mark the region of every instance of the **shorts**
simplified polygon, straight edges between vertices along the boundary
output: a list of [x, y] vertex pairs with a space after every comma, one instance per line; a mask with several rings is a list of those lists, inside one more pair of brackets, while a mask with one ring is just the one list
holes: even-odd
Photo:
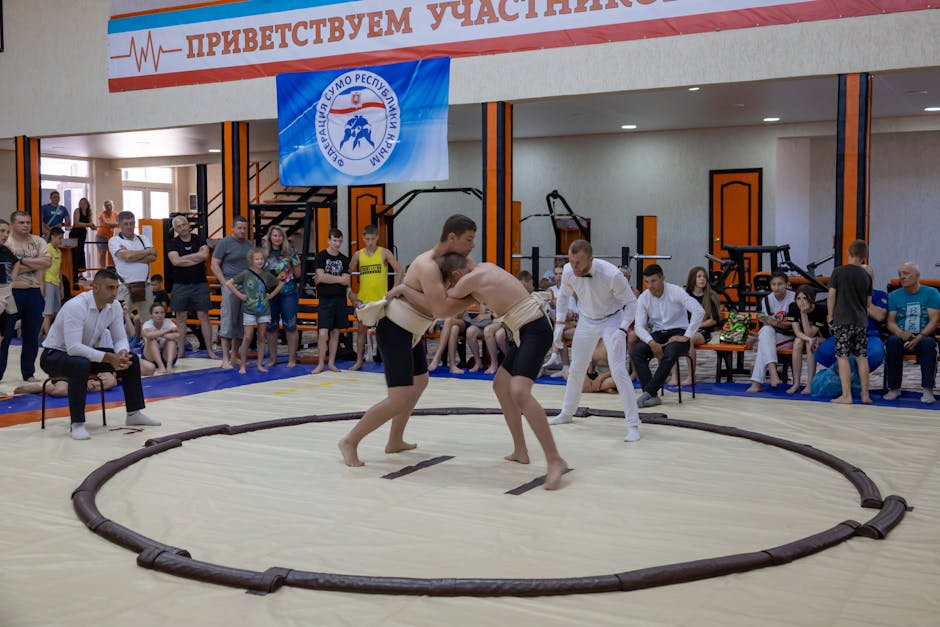
[[422, 341], [413, 347], [411, 346], [413, 337], [412, 333], [399, 326], [387, 318], [382, 318], [376, 328], [376, 341], [384, 366], [385, 377], [388, 388], [410, 386], [414, 384], [414, 377], [427, 373], [427, 355]]
[[219, 336], [226, 339], [241, 338], [243, 335], [243, 326], [242, 319], [243, 301], [227, 288], [223, 286], [222, 291], [222, 298], [220, 320], [220, 327]]
[[696, 331], [703, 337], [705, 343], [709, 343], [712, 337], [714, 331], [716, 327], [710, 327], [708, 328], [700, 328]]
[[553, 326], [545, 316], [540, 317], [526, 324], [519, 329], [519, 338], [520, 342], [518, 346], [514, 343], [510, 344], [509, 350], [500, 367], [506, 370], [511, 376], [523, 376], [534, 381], [538, 376], [545, 356], [552, 347], [553, 337]]
[[480, 316], [471, 317], [466, 315], [463, 318], [463, 320], [466, 325], [475, 327], [480, 329], [484, 329], [488, 326], [494, 321], [492, 317], [481, 318]]
[[348, 319], [349, 311], [345, 297], [330, 297], [324, 298], [320, 297], [317, 312], [317, 322], [319, 330], [327, 330], [342, 329], [352, 326]]
[[43, 315], [55, 315], [61, 309], [62, 303], [62, 293], [61, 286], [46, 282], [45, 283], [45, 304], [43, 312]]
[[835, 339], [835, 354], [837, 358], [848, 358], [851, 353], [859, 358], [867, 356], [868, 341], [867, 334], [867, 327], [860, 325], [833, 325], [833, 335]]
[[295, 291], [287, 294], [280, 293], [272, 299], [270, 299], [271, 315], [268, 327], [268, 332], [274, 332], [278, 330], [279, 321], [282, 324], [285, 331], [295, 331], [297, 327], [297, 316], [299, 305], [299, 294]]
[[207, 312], [210, 308], [210, 299], [208, 283], [186, 284], [175, 283], [171, 294], [170, 303], [172, 311], [176, 312], [177, 316], [186, 316], [190, 312]]
[[260, 325], [264, 324], [266, 325], [271, 322], [271, 315], [267, 314], [255, 315], [247, 313], [243, 313], [242, 320], [243, 327], [252, 327], [256, 324]]

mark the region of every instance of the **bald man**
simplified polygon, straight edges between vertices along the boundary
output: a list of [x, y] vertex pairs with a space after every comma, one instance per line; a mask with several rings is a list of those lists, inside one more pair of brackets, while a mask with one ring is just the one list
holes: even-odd
[[884, 396], [884, 400], [895, 400], [900, 396], [903, 360], [903, 354], [917, 354], [921, 370], [922, 402], [926, 404], [935, 403], [933, 389], [935, 384], [938, 356], [938, 347], [935, 335], [940, 325], [940, 293], [936, 288], [920, 285], [920, 270], [914, 262], [906, 262], [899, 267], [898, 274], [901, 288], [889, 293], [887, 327], [890, 334], [886, 341], [885, 376], [888, 389]]

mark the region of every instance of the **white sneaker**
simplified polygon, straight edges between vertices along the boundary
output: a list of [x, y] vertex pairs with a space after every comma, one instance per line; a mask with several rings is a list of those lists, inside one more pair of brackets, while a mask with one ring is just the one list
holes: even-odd
[[573, 415], [562, 412], [557, 415], [553, 417], [549, 418], [549, 425], [555, 425], [571, 423], [573, 422]]
[[125, 424], [129, 426], [160, 426], [162, 423], [158, 420], [149, 417], [139, 410], [137, 411], [128, 413]]
[[640, 440], [641, 436], [638, 427], [628, 427], [626, 436], [624, 438], [624, 442], [632, 442]]
[[892, 389], [883, 394], [883, 399], [891, 401], [895, 400], [899, 398], [901, 394], [901, 389]]
[[90, 435], [88, 433], [86, 428], [85, 423], [70, 423], [70, 435], [73, 440], [86, 440], [90, 439]]
[[920, 401], [925, 404], [931, 404], [935, 402], [935, 398], [932, 390], [924, 389]]

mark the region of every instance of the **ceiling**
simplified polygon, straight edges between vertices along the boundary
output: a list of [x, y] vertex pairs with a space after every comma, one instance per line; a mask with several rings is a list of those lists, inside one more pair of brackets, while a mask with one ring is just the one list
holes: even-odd
[[[514, 108], [514, 138], [520, 138], [607, 133], [663, 131], [682, 129], [763, 125], [765, 117], [778, 117], [781, 124], [836, 121], [837, 83], [835, 77], [824, 77], [705, 86], [694, 92], [687, 88], [568, 97], [545, 100], [516, 102]], [[43, 138], [42, 149], [44, 154], [111, 159], [174, 157], [205, 154], [220, 147], [220, 128], [218, 124], [143, 131]], [[940, 106], [940, 69], [923, 69], [915, 71], [879, 74], [874, 77], [873, 96], [873, 116], [878, 118], [940, 115], [923, 111], [927, 106]], [[475, 141], [481, 138], [481, 111], [479, 105], [456, 105], [449, 109], [449, 141]], [[250, 123], [249, 140], [252, 152], [277, 152], [277, 120], [257, 120]], [[621, 130], [624, 124], [636, 125], [636, 130]]]

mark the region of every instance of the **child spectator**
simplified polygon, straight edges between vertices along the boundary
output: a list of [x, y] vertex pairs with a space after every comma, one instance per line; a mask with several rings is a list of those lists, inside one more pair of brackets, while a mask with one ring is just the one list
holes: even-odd
[[807, 384], [801, 393], [806, 394], [811, 394], [811, 385], [816, 369], [816, 364], [814, 352], [819, 342], [831, 334], [827, 323], [828, 311], [825, 305], [815, 302], [816, 291], [809, 285], [801, 285], [797, 290], [795, 302], [790, 305], [787, 317], [796, 338], [793, 345], [792, 366], [794, 381], [793, 385], [787, 389], [787, 394], [795, 394], [800, 388], [803, 352], [806, 352], [807, 370]]
[[240, 348], [240, 374], [246, 374], [246, 368], [248, 347], [251, 342], [255, 325], [258, 330], [257, 370], [265, 374], [268, 370], [263, 366], [263, 357], [267, 334], [267, 325], [271, 320], [270, 300], [280, 292], [284, 284], [268, 271], [264, 270], [266, 256], [263, 248], [254, 248], [247, 254], [248, 269], [227, 280], [225, 284], [232, 293], [243, 302], [243, 318], [244, 336]]
[[753, 393], [762, 391], [765, 378], [765, 372], [769, 374], [769, 384], [775, 388], [781, 383], [777, 368], [777, 351], [792, 347], [794, 340], [792, 325], [787, 319], [789, 308], [794, 302], [794, 293], [788, 290], [788, 277], [784, 272], [777, 270], [770, 278], [771, 293], [762, 299], [758, 317], [761, 327], [757, 339], [757, 354], [750, 378], [752, 383], [746, 392]]
[[40, 336], [45, 337], [52, 323], [62, 304], [61, 269], [61, 245], [64, 235], [64, 231], [61, 227], [53, 226], [49, 232], [48, 251], [52, 261], [51, 266], [44, 271], [44, 293], [45, 305], [43, 313], [43, 321]]
[[12, 281], [19, 270], [19, 258], [5, 245], [10, 235], [10, 224], [5, 220], [0, 219], [0, 340], [5, 332], [9, 315], [17, 312], [15, 301], [12, 292]]
[[828, 318], [835, 340], [835, 353], [837, 360], [842, 394], [831, 401], [837, 403], [852, 404], [850, 354], [855, 355], [861, 387], [861, 403], [870, 404], [869, 389], [869, 369], [867, 357], [867, 333], [868, 311], [871, 305], [873, 287], [871, 278], [862, 266], [868, 256], [868, 245], [859, 239], [852, 242], [848, 249], [848, 263], [833, 269], [828, 287], [827, 305], [829, 313]]
[[177, 354], [177, 343], [179, 339], [179, 332], [176, 325], [166, 319], [166, 308], [162, 302], [153, 302], [150, 307], [151, 319], [143, 323], [141, 333], [144, 339], [144, 348], [143, 352], [145, 357], [156, 364], [156, 374], [174, 373], [173, 366], [174, 360]]
[[163, 284], [163, 277], [159, 274], [155, 274], [151, 276], [150, 280], [152, 288], [153, 298], [153, 303], [163, 303], [165, 311], [169, 306], [169, 298]]

